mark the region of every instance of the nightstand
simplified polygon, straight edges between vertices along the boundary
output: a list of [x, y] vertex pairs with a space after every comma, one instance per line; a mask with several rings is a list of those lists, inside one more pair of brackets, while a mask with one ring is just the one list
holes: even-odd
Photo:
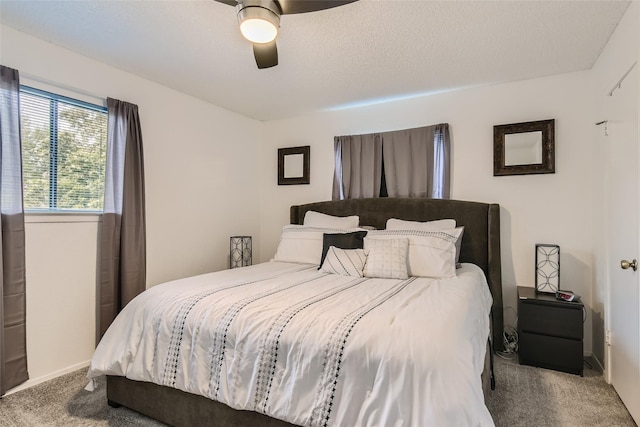
[[584, 306], [581, 301], [568, 302], [556, 299], [554, 295], [548, 294], [537, 294], [534, 288], [518, 286], [517, 290], [518, 296], [518, 351], [520, 364], [536, 366], [576, 374], [583, 376], [583, 314]]

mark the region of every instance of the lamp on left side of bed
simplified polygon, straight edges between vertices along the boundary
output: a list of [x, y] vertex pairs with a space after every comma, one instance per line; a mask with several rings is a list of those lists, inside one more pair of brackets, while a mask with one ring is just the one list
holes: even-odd
[[230, 268], [234, 268], [248, 266], [252, 264], [252, 236], [230, 236]]

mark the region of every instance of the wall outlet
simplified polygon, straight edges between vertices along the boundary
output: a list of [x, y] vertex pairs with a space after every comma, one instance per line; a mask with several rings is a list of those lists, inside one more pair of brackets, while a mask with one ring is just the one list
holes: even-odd
[[605, 343], [607, 346], [611, 346], [612, 344], [612, 335], [610, 330], [606, 330], [605, 333]]

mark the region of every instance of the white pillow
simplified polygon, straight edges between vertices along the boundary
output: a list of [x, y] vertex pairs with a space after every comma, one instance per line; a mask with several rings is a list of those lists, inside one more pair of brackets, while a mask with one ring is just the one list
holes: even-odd
[[394, 218], [387, 219], [386, 228], [388, 230], [409, 230], [432, 231], [448, 230], [456, 228], [456, 219], [445, 219], [423, 222], [402, 220]]
[[440, 278], [451, 278], [456, 277], [456, 243], [462, 232], [462, 228], [450, 229], [452, 230], [432, 231], [406, 230], [389, 230], [369, 231], [365, 240], [365, 249], [367, 240], [387, 240], [401, 238], [407, 238], [409, 242], [408, 255], [408, 273], [412, 276]]
[[405, 238], [381, 239], [370, 239], [365, 236], [364, 243], [364, 250], [368, 252], [367, 258], [363, 273], [365, 277], [399, 279], [408, 279], [407, 264], [407, 253], [409, 240]]
[[302, 225], [314, 227], [321, 227], [341, 229], [356, 228], [359, 226], [359, 216], [355, 216], [341, 217], [329, 215], [313, 211], [306, 211]]
[[310, 227], [302, 225], [285, 225], [283, 229], [278, 247], [272, 261], [277, 261], [301, 263], [306, 263], [318, 265], [321, 258], [323, 246], [323, 233], [346, 233], [354, 231], [363, 231], [360, 229], [346, 229], [326, 228]]
[[330, 246], [321, 268], [321, 271], [332, 274], [337, 274], [339, 275], [363, 277], [363, 272], [368, 252], [362, 249], [353, 249], [347, 250], [338, 248], [334, 246]]

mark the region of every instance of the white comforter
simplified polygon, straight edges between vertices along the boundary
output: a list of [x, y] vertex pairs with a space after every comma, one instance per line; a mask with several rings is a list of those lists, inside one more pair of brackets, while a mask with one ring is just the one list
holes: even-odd
[[106, 374], [155, 383], [206, 396], [238, 409], [252, 410], [299, 425], [318, 426], [453, 426], [492, 426], [493, 422], [484, 402], [480, 378], [489, 330], [489, 313], [492, 301], [483, 272], [474, 265], [464, 263], [455, 279], [440, 280], [417, 278], [406, 280], [366, 279], [320, 273], [315, 265], [269, 262], [246, 268], [229, 270], [173, 281], [151, 288], [129, 303], [112, 324], [96, 350], [90, 366], [89, 378]]

